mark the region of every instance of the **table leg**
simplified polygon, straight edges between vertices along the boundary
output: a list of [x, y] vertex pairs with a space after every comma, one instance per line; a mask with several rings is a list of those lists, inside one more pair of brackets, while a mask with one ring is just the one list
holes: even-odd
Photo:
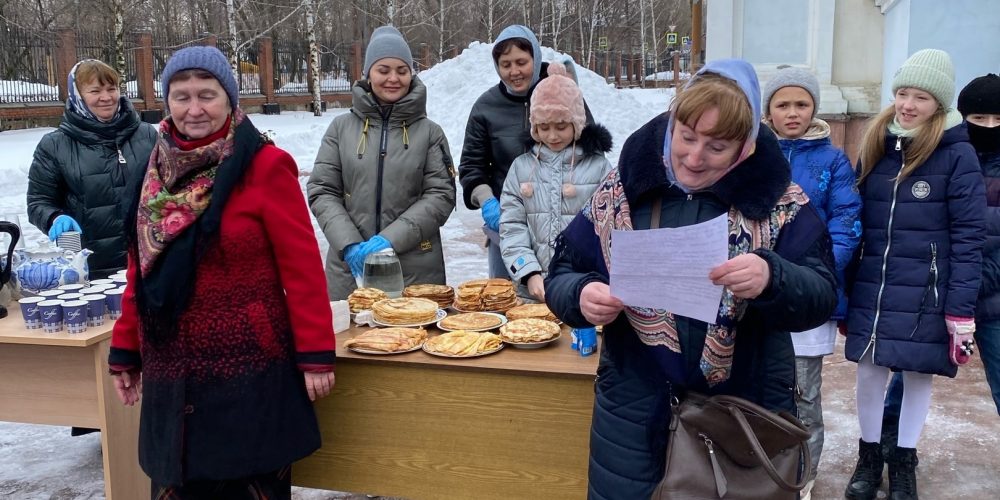
[[107, 500], [138, 500], [150, 497], [150, 480], [138, 465], [138, 439], [140, 404], [127, 408], [120, 402], [115, 391], [112, 379], [108, 372], [107, 358], [110, 346], [110, 338], [100, 343], [94, 351], [100, 416], [105, 488]]

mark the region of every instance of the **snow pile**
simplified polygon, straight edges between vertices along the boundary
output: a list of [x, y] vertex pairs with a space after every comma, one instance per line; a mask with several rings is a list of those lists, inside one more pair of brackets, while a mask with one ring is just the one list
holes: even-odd
[[[348, 79], [342, 78], [325, 78], [320, 81], [320, 87], [322, 92], [329, 92], [350, 90], [352, 84]], [[308, 82], [288, 82], [280, 87], [276, 92], [279, 93], [308, 93]]]

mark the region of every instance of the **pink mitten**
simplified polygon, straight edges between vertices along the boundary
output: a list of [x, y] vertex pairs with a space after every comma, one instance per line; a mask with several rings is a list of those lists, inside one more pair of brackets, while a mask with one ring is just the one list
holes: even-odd
[[968, 318], [946, 315], [945, 320], [946, 326], [951, 342], [950, 354], [950, 359], [953, 364], [958, 366], [966, 364], [969, 360], [974, 352], [974, 343], [975, 323], [974, 318]]

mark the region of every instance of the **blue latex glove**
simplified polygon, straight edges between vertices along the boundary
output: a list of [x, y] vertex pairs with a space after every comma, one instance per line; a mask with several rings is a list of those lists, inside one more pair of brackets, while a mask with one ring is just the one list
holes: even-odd
[[482, 205], [481, 214], [487, 227], [494, 231], [499, 231], [500, 215], [500, 202], [495, 198], [491, 198]]
[[390, 242], [385, 238], [379, 235], [376, 235], [363, 244], [361, 251], [366, 258], [368, 255], [391, 247]]
[[69, 231], [76, 231], [82, 233], [82, 231], [78, 223], [71, 217], [67, 215], [59, 215], [53, 222], [48, 233], [49, 241], [54, 241], [63, 233]]
[[344, 261], [349, 265], [352, 275], [358, 277], [362, 275], [363, 270], [364, 256], [361, 252], [361, 248], [364, 243], [353, 243], [344, 248]]

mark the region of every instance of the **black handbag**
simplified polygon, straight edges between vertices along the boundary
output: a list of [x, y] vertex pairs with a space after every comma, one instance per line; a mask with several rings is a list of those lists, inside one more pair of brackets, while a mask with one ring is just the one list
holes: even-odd
[[811, 462], [807, 441], [811, 435], [799, 420], [787, 412], [775, 413], [747, 400], [733, 396], [719, 395], [709, 397], [695, 392], [687, 392], [682, 400], [673, 399], [664, 477], [652, 495], [652, 500], [708, 500], [712, 499], [755, 500], [795, 500], [807, 480], [799, 478], [799, 470], [809, 470]]

